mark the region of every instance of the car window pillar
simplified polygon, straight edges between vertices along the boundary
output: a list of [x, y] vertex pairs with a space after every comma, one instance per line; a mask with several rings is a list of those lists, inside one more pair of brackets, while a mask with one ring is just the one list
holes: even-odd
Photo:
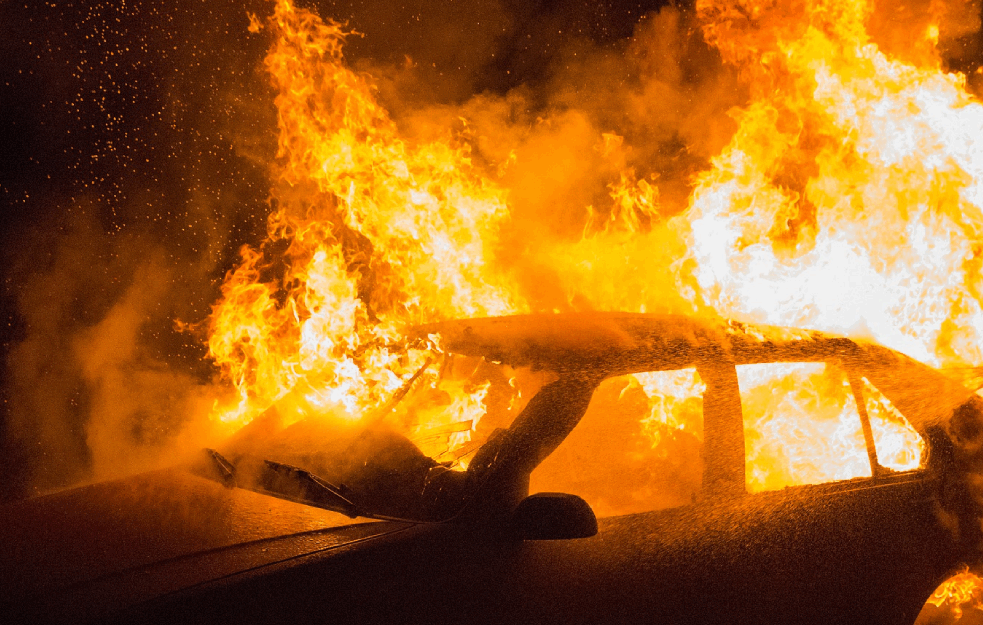
[[585, 415], [592, 396], [601, 379], [600, 375], [583, 374], [579, 375], [567, 375], [543, 387], [530, 401], [513, 423], [509, 431], [509, 457], [501, 461], [510, 464], [519, 472], [528, 475], [561, 444]]
[[585, 415], [594, 391], [604, 376], [599, 373], [582, 373], [578, 375], [566, 375], [540, 389], [516, 418], [507, 432], [503, 432], [497, 440], [488, 442], [476, 455], [468, 469], [469, 478], [481, 483], [480, 491], [465, 513], [466, 516], [490, 516], [508, 514], [528, 495], [530, 474], [540, 463], [558, 447]]
[[855, 401], [860, 419], [866, 447], [871, 469], [871, 474], [874, 478], [884, 473], [885, 469], [880, 464], [877, 457], [876, 447], [873, 438], [871, 425], [862, 390], [863, 386], [862, 381], [855, 371], [847, 369], [847, 375]]
[[703, 399], [704, 436], [703, 453], [704, 461], [703, 476], [703, 496], [715, 498], [746, 495], [745, 474], [745, 449], [743, 416], [736, 368], [733, 363], [714, 359], [714, 363], [706, 361], [696, 366], [706, 388]]

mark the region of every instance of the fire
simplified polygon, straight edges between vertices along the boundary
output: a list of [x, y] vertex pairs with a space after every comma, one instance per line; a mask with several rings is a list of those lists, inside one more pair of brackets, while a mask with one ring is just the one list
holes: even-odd
[[[937, 55], [924, 54], [920, 64], [905, 63], [880, 51], [864, 29], [874, 5], [863, 1], [761, 4], [738, 2], [698, 2], [708, 39], [752, 77], [752, 101], [735, 115], [739, 126], [730, 143], [698, 180], [687, 212], [680, 221], [704, 303], [725, 315], [781, 325], [811, 327], [871, 338], [935, 365], [957, 366], [980, 361], [979, 331], [983, 326], [979, 268], [983, 170], [983, 106], [965, 91], [965, 76], [942, 73]], [[749, 474], [751, 488], [870, 475], [857, 420], [836, 419], [833, 432], [801, 431], [811, 421], [797, 417], [791, 403], [749, 437], [752, 455], [788, 439], [840, 441], [844, 445], [808, 462], [817, 475], [782, 475], [777, 453], [765, 454]], [[918, 467], [924, 443], [867, 381], [864, 394], [882, 464], [897, 471]], [[789, 375], [772, 369], [759, 384], [767, 389], [789, 383]], [[926, 37], [936, 44], [939, 27], [931, 24]]]
[[[398, 345], [401, 329], [410, 324], [431, 321], [436, 313], [443, 317], [497, 315], [522, 310], [507, 286], [508, 280], [490, 265], [490, 254], [501, 222], [509, 216], [504, 191], [479, 174], [471, 163], [468, 145], [455, 139], [410, 145], [400, 138], [394, 123], [378, 103], [370, 80], [344, 66], [341, 52], [346, 33], [339, 24], [325, 21], [282, 0], [268, 24], [275, 42], [264, 63], [276, 88], [280, 139], [268, 239], [259, 249], [243, 248], [241, 265], [225, 279], [222, 301], [213, 309], [209, 342], [210, 354], [234, 382], [239, 398], [237, 405], [216, 407], [217, 417], [237, 427], [267, 409], [302, 387], [308, 405], [355, 419], [386, 401], [422, 363], [423, 356], [407, 356]], [[446, 402], [468, 414], [482, 396], [462, 393]], [[460, 423], [475, 424], [477, 416], [461, 416]], [[437, 423], [408, 424], [418, 430]], [[299, 419], [308, 409], [286, 419]]]
[[[774, 490], [790, 485], [820, 483], [857, 477], [869, 477], [872, 473], [855, 396], [845, 374], [824, 363], [790, 363], [771, 365], [748, 365], [737, 368], [744, 412], [747, 452], [747, 483], [750, 491]], [[919, 468], [924, 451], [924, 442], [907, 421], [878, 390], [862, 377], [864, 407], [869, 418], [878, 455], [878, 464], [888, 469], [903, 471]]]
[[[610, 182], [607, 206], [585, 206], [582, 237], [544, 240], [504, 260], [503, 240], [518, 240], [503, 170], [524, 166], [512, 151], [501, 163], [477, 164], [467, 133], [444, 130], [426, 141], [406, 138], [380, 102], [371, 78], [346, 67], [341, 49], [348, 34], [340, 25], [280, 0], [266, 23], [251, 15], [250, 31], [264, 30], [273, 41], [265, 65], [277, 93], [279, 144], [267, 240], [257, 248], [243, 248], [241, 264], [228, 275], [210, 320], [209, 354], [235, 384], [236, 401], [215, 406], [214, 417], [236, 429], [274, 405], [292, 421], [321, 411], [353, 420], [389, 418], [430, 454], [450, 454], [467, 449], [496, 393], [493, 380], [464, 376], [433, 393], [433, 409], [395, 417], [377, 411], [410, 383], [434, 389], [441, 375], [423, 353], [407, 352], [399, 337], [407, 325], [454, 318], [556, 310], [587, 309], [710, 314], [771, 324], [814, 328], [872, 339], [938, 366], [967, 366], [982, 362], [983, 292], [980, 246], [983, 222], [983, 107], [966, 89], [965, 76], [943, 72], [935, 50], [940, 26], [931, 23], [905, 60], [884, 53], [865, 30], [873, 4], [857, 1], [760, 2], [701, 0], [696, 4], [706, 38], [750, 85], [750, 101], [732, 113], [737, 128], [727, 145], [696, 178], [684, 211], [662, 202], [658, 177], [640, 177], [627, 165]], [[742, 381], [750, 412], [768, 416], [748, 419], [750, 489], [870, 475], [860, 425], [845, 416], [858, 408], [849, 384], [807, 367], [777, 367], [748, 374]], [[702, 382], [683, 373], [667, 381], [638, 375], [628, 386], [644, 391], [651, 405], [639, 424], [656, 450], [673, 430], [694, 430], [692, 403], [670, 399], [698, 395]], [[898, 471], [916, 468], [922, 461], [923, 441], [867, 380], [862, 384], [881, 465]], [[769, 389], [814, 384], [835, 390], [816, 429], [809, 430], [794, 402], [769, 405]], [[805, 473], [788, 471], [775, 443], [820, 438], [831, 442]], [[615, 163], [628, 145], [615, 128], [597, 133], [597, 152]], [[539, 294], [523, 271], [550, 278], [557, 298]]]
[[[979, 331], [983, 326], [980, 295], [979, 240], [983, 202], [983, 106], [965, 90], [965, 76], [943, 73], [934, 57], [917, 66], [889, 57], [872, 43], [863, 26], [873, 7], [869, 2], [808, 2], [801, 20], [787, 20], [782, 11], [792, 7], [701, 2], [698, 9], [707, 21], [707, 36], [730, 59], [754, 74], [755, 97], [736, 117], [739, 127], [728, 146], [699, 178], [685, 222], [697, 280], [708, 304], [722, 313], [774, 323], [866, 335], [928, 363], [948, 365], [980, 362]], [[754, 27], [752, 17], [760, 14], [767, 27]]]
[[701, 397], [707, 388], [693, 369], [685, 369], [671, 372], [665, 375], [639, 374], [630, 377], [629, 385], [621, 392], [622, 396], [631, 388], [640, 387], [649, 401], [649, 414], [640, 421], [652, 443], [653, 448], [658, 449], [663, 437], [679, 431], [691, 432], [702, 439], [702, 427], [697, 423], [702, 414], [702, 406], [694, 406], [693, 398]]
[[926, 603], [931, 604], [938, 608], [943, 607], [949, 608], [956, 619], [960, 619], [965, 608], [976, 609], [983, 609], [983, 580], [972, 572], [966, 570], [946, 580], [933, 594]]

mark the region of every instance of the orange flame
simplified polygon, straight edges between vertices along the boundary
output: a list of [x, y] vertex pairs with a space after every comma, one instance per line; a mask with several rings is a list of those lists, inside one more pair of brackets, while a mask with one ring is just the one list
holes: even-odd
[[[934, 57], [918, 67], [890, 58], [871, 43], [864, 27], [871, 3], [821, 1], [771, 4], [699, 2], [708, 37], [725, 55], [755, 74], [756, 95], [747, 107], [735, 114], [740, 126], [730, 143], [699, 180], [683, 225], [705, 301], [721, 313], [773, 323], [865, 335], [933, 364], [979, 363], [981, 359], [979, 330], [983, 329], [979, 243], [983, 214], [983, 107], [965, 91], [965, 76], [941, 73]], [[793, 7], [807, 12], [792, 21], [783, 13]]]
[[[370, 78], [345, 67], [341, 51], [347, 35], [341, 26], [280, 0], [264, 28], [274, 40], [265, 64], [275, 87], [280, 139], [267, 241], [257, 249], [243, 248], [241, 264], [227, 278], [211, 319], [209, 352], [239, 391], [235, 405], [216, 405], [215, 416], [237, 428], [276, 402], [290, 406], [295, 418], [321, 410], [356, 419], [382, 404], [424, 366], [424, 355], [405, 354], [399, 342], [403, 326], [435, 320], [561, 308], [706, 313], [779, 325], [800, 326], [868, 337], [935, 365], [960, 366], [982, 362], [983, 292], [979, 243], [983, 236], [983, 106], [966, 92], [965, 76], [942, 73], [935, 49], [940, 27], [931, 24], [908, 60], [895, 59], [879, 49], [865, 29], [872, 3], [857, 1], [758, 2], [738, 0], [698, 1], [706, 39], [750, 81], [752, 99], [733, 114], [738, 128], [725, 148], [695, 180], [687, 211], [674, 217], [661, 205], [658, 178], [640, 178], [626, 165], [609, 185], [610, 204], [599, 211], [589, 206], [580, 240], [557, 239], [523, 252], [523, 263], [549, 276], [566, 302], [543, 299], [514, 277], [498, 252], [511, 212], [506, 189], [474, 162], [467, 138], [448, 132], [429, 142], [407, 140], [380, 104]], [[754, 487], [857, 476], [870, 469], [861, 453], [851, 465], [836, 444], [809, 463], [819, 468], [809, 476], [782, 469], [770, 442], [791, 437], [855, 442], [859, 431], [838, 417], [853, 398], [841, 388], [825, 432], [804, 432], [800, 414], [788, 405], [751, 426]], [[488, 386], [464, 382], [447, 391], [438, 409], [407, 418], [407, 433], [423, 446], [436, 435], [463, 446], [482, 417]], [[864, 397], [883, 465], [901, 471], [921, 463], [923, 442], [867, 381]], [[655, 379], [636, 377], [652, 406], [641, 427], [655, 441], [674, 428], [693, 428], [686, 402], [673, 402]], [[746, 382], [746, 392], [798, 382], [820, 383], [813, 372], [782, 370]], [[598, 132], [598, 153], [616, 163], [626, 140], [614, 131]], [[699, 380], [672, 379], [684, 398], [698, 392]], [[513, 153], [498, 168], [522, 166]]]
[[269, 238], [259, 250], [243, 248], [241, 265], [226, 278], [222, 300], [212, 311], [209, 345], [210, 355], [228, 373], [240, 393], [237, 407], [217, 407], [221, 419], [241, 425], [295, 389], [304, 387], [306, 400], [323, 410], [332, 410], [356, 418], [395, 391], [420, 362], [402, 362], [393, 347], [404, 325], [432, 320], [434, 314], [459, 317], [501, 314], [518, 310], [503, 278], [488, 263], [500, 222], [509, 215], [502, 190], [474, 172], [467, 145], [454, 140], [410, 145], [399, 138], [394, 122], [377, 102], [371, 82], [343, 65], [341, 49], [346, 35], [341, 26], [280, 0], [269, 24], [275, 43], [265, 62], [275, 86], [280, 134], [274, 201], [278, 209], [269, 217]]
[[966, 570], [946, 580], [933, 594], [926, 603], [931, 604], [938, 608], [944, 606], [948, 607], [956, 618], [961, 618], [964, 610], [968, 608], [978, 610], [983, 609], [983, 580], [973, 573]]

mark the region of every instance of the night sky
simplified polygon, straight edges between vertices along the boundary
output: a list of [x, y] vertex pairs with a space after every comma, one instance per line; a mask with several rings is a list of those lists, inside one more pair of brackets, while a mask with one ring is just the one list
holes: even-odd
[[[247, 11], [266, 16], [272, 7], [267, 1], [191, 0], [160, 2], [141, 0], [127, 2], [6, 2], [0, 8], [3, 29], [2, 105], [0, 185], [14, 232], [52, 217], [54, 205], [86, 198], [101, 203], [100, 222], [109, 231], [179, 220], [159, 207], [180, 205], [189, 191], [211, 194], [253, 192], [252, 167], [237, 159], [227, 134], [230, 125], [255, 127], [269, 120], [273, 106], [259, 67], [267, 40], [247, 33]], [[562, 50], [578, 39], [612, 45], [629, 36], [640, 17], [664, 2], [432, 2], [397, 5], [363, 2], [316, 3], [318, 14], [344, 22], [365, 36], [352, 38], [345, 55], [354, 62], [366, 58], [385, 64], [411, 56], [433, 88], [428, 96], [454, 102], [485, 90], [502, 93], [521, 84], [542, 82]]]

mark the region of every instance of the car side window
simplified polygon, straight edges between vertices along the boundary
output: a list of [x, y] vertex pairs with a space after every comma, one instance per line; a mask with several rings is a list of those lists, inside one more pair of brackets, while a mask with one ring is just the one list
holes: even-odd
[[703, 397], [706, 387], [694, 367], [679, 370], [653, 372], [615, 377], [604, 381], [593, 394], [587, 413], [569, 436], [531, 475], [530, 492], [565, 492], [582, 496], [600, 517], [669, 508], [694, 502], [700, 494], [703, 470]]
[[925, 442], [921, 436], [892, 402], [865, 377], [860, 377], [863, 387], [862, 392], [866, 409], [870, 420], [878, 461], [881, 466], [896, 471], [908, 471], [921, 467], [925, 456]]
[[746, 484], [749, 492], [758, 492], [805, 484], [815, 484], [873, 475], [858, 409], [846, 372], [835, 363], [816, 362], [740, 365], [736, 367], [744, 420], [746, 455]]

